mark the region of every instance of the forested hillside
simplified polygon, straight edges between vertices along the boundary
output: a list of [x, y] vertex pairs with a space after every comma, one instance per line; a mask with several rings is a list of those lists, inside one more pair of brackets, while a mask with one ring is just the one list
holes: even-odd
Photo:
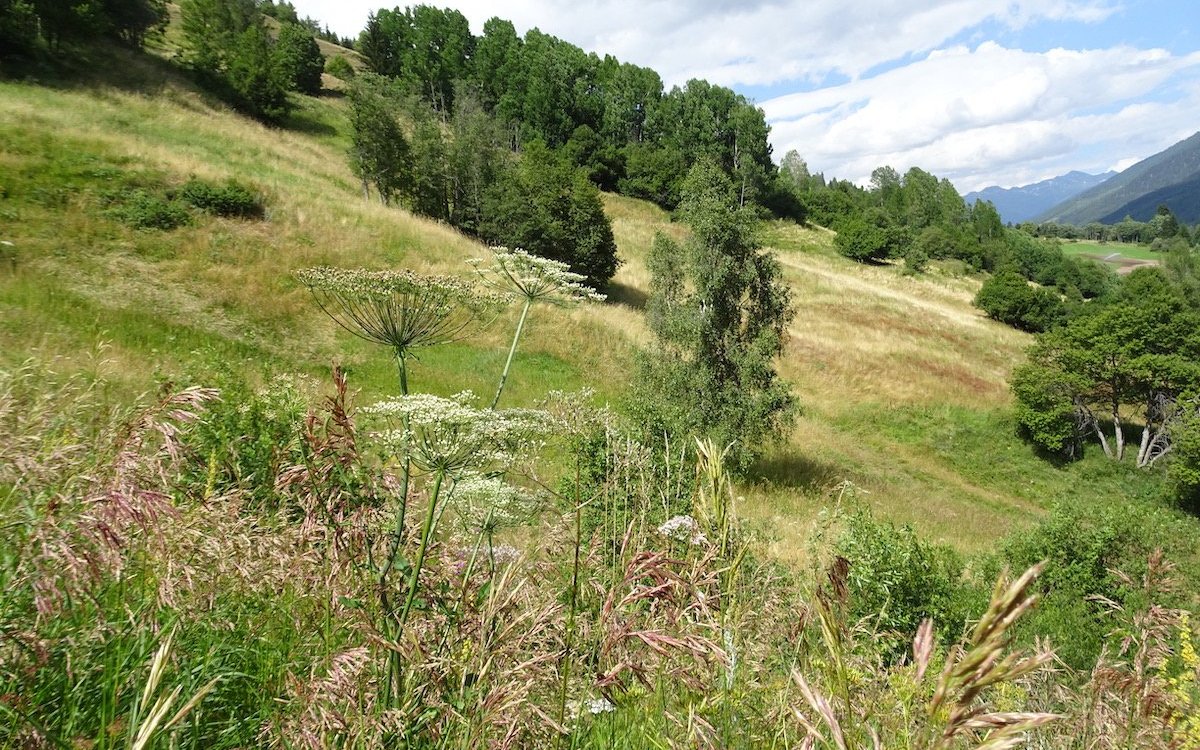
[[[795, 151], [773, 164], [762, 112], [734, 92], [699, 80], [665, 92], [657, 75], [494, 18], [476, 38], [457, 12], [426, 7], [377, 11], [358, 40], [339, 39], [288, 3], [73, 2], [61, 27], [48, 23], [48, 5], [0, 0], [4, 78], [0, 82], [0, 648], [0, 746], [33, 747], [911, 747], [1156, 748], [1195, 742], [1200, 676], [1192, 648], [1200, 569], [1195, 512], [1197, 277], [1186, 223], [1171, 226], [1170, 264], [1124, 277], [1066, 253], [1058, 239], [1003, 225], [990, 203], [967, 204], [948, 182], [921, 169], [878, 169], [867, 187], [813, 173]], [[132, 34], [119, 9], [145, 12]]]

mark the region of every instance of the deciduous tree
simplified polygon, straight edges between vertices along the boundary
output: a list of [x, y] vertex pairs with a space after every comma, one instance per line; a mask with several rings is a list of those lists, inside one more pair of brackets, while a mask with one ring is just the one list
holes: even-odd
[[788, 384], [777, 377], [773, 359], [782, 351], [786, 327], [795, 313], [776, 258], [759, 250], [754, 234], [754, 214], [738, 205], [736, 189], [721, 169], [711, 162], [702, 162], [692, 169], [685, 181], [679, 213], [693, 234], [682, 246], [661, 234], [656, 239], [648, 262], [652, 276], [648, 320], [658, 342], [653, 352], [644, 356], [639, 365], [637, 408], [649, 434], [709, 437], [719, 444], [735, 443], [729, 461], [743, 471], [767, 441], [787, 424], [795, 406]]

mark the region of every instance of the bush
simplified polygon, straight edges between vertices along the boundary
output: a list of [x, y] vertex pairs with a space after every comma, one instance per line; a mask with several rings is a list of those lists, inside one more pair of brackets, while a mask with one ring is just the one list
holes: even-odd
[[965, 624], [971, 592], [962, 582], [963, 561], [952, 548], [923, 541], [910, 526], [898, 527], [889, 522], [875, 520], [865, 511], [857, 511], [847, 517], [844, 528], [834, 545], [834, 552], [850, 562], [848, 581], [851, 613], [857, 618], [868, 618], [874, 623], [881, 642], [893, 656], [898, 656], [910, 641], [923, 619], [931, 618], [944, 639], [953, 640], [959, 637]]
[[1013, 571], [1046, 560], [1046, 566], [1036, 585], [1044, 599], [1017, 631], [1026, 638], [1048, 637], [1062, 660], [1074, 668], [1087, 669], [1094, 663], [1113, 624], [1108, 609], [1094, 598], [1102, 595], [1132, 612], [1144, 603], [1137, 600], [1140, 592], [1122, 581], [1114, 571], [1121, 571], [1137, 582], [1145, 571], [1147, 557], [1153, 548], [1162, 544], [1167, 529], [1155, 529], [1166, 521], [1154, 510], [1134, 504], [1121, 507], [1062, 505], [1055, 507], [1050, 516], [1034, 528], [1012, 536], [1001, 552], [999, 561]]
[[264, 211], [263, 198], [251, 189], [232, 180], [220, 186], [199, 179], [193, 178], [182, 187], [179, 194], [180, 199], [189, 205], [200, 210], [217, 216], [239, 218], [262, 218]]
[[218, 365], [218, 372], [203, 379], [215, 384], [220, 392], [220, 400], [212, 403], [186, 436], [185, 447], [190, 460], [183, 479], [191, 492], [203, 498], [238, 491], [246, 493], [248, 506], [269, 511], [278, 508], [280, 499], [275, 489], [275, 481], [282, 469], [302, 462], [301, 435], [306, 406], [295, 381], [285, 377], [275, 377], [264, 387], [256, 389], [226, 367]]
[[135, 189], [124, 194], [118, 198], [117, 205], [109, 210], [109, 214], [123, 223], [139, 229], [171, 230], [191, 223], [191, 216], [186, 207], [179, 202], [142, 189]]
[[500, 178], [488, 191], [484, 200], [484, 220], [479, 231], [488, 243], [522, 248], [531, 253], [569, 264], [571, 271], [586, 276], [588, 285], [602, 290], [615, 273], [619, 262], [610, 222], [604, 212], [599, 191], [583, 171], [576, 168], [559, 153], [551, 150], [539, 142], [528, 143], [518, 165]]
[[347, 60], [342, 56], [337, 55], [327, 58], [325, 65], [325, 72], [332, 76], [345, 81], [353, 79], [356, 75], [356, 71]]
[[991, 317], [999, 321], [1030, 332], [1041, 332], [1053, 327], [1063, 320], [1064, 306], [1059, 295], [1048, 289], [1033, 286], [1020, 274], [1012, 270], [999, 271], [985, 281], [973, 303]]

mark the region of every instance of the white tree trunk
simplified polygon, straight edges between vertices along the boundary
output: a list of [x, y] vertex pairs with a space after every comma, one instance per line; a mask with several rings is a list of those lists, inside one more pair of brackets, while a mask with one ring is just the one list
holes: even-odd
[[1118, 411], [1114, 408], [1113, 415], [1113, 423], [1115, 447], [1115, 460], [1119, 461], [1123, 460], [1125, 445], [1123, 430]]

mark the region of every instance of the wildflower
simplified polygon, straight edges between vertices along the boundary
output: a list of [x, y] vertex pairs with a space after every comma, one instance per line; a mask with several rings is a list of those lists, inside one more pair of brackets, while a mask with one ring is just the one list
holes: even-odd
[[402, 427], [376, 433], [384, 444], [410, 456], [414, 464], [427, 471], [439, 471], [460, 479], [465, 472], [492, 464], [506, 465], [537, 450], [547, 426], [543, 413], [525, 409], [496, 411], [478, 409], [471, 405], [474, 395], [465, 391], [449, 399], [427, 394], [416, 394], [398, 397], [364, 408], [366, 414], [398, 421]]
[[492, 550], [492, 556], [495, 563], [503, 565], [513, 563], [520, 559], [521, 554], [519, 550], [511, 545], [507, 544], [496, 545]]
[[496, 477], [476, 475], [468, 475], [455, 482], [453, 496], [454, 501], [464, 525], [472, 532], [481, 532], [491, 535], [496, 529], [517, 525], [527, 515], [531, 505], [531, 499], [520, 489]]
[[532, 254], [520, 248], [512, 249], [501, 246], [492, 248], [493, 256], [491, 266], [485, 266], [485, 259], [475, 258], [468, 261], [476, 270], [487, 285], [497, 290], [514, 292], [529, 301], [544, 301], [554, 304], [563, 305], [581, 301], [603, 302], [606, 297], [582, 283], [587, 277], [570, 271], [567, 264]]
[[574, 720], [585, 714], [596, 715], [613, 712], [616, 710], [616, 706], [606, 698], [601, 697], [597, 698], [587, 698], [582, 700], [569, 702], [567, 705], [569, 712], [569, 717]]
[[561, 306], [583, 301], [603, 301], [606, 297], [582, 283], [586, 277], [570, 271], [568, 264], [531, 254], [519, 248], [494, 247], [491, 265], [485, 265], [485, 259], [477, 258], [468, 261], [488, 286], [500, 292], [513, 293], [524, 299], [524, 303], [497, 390], [491, 405], [494, 409], [502, 393], [529, 310], [534, 302], [541, 301]]
[[707, 544], [707, 538], [701, 531], [698, 523], [691, 515], [679, 515], [669, 519], [658, 527], [658, 532], [669, 539], [696, 545]]
[[317, 267], [298, 271], [295, 278], [312, 292], [322, 310], [347, 331], [363, 339], [391, 347], [401, 362], [401, 391], [408, 392], [402, 361], [415, 348], [452, 342], [463, 336], [487, 314], [497, 311], [505, 300], [501, 295], [478, 290], [474, 285], [456, 277], [418, 274], [410, 271], [347, 269]]

